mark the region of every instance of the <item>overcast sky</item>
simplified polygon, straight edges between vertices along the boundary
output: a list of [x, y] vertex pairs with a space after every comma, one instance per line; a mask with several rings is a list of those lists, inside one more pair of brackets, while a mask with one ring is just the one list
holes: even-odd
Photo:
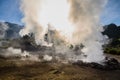
[[[19, 6], [20, 8], [20, 0], [0, 0], [0, 21], [4, 21], [20, 24], [22, 24], [21, 20], [23, 16], [23, 14], [21, 12]], [[120, 25], [120, 0], [108, 0], [108, 2], [103, 12], [102, 13], [100, 18], [101, 18], [100, 22], [102, 23], [100, 24], [106, 25], [107, 24], [114, 23], [118, 25]]]

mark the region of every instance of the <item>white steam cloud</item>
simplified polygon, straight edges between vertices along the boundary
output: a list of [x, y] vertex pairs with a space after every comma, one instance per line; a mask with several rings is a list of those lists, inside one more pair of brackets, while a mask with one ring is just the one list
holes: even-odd
[[0, 22], [0, 39], [1, 39], [5, 38], [6, 30], [9, 28], [8, 25], [7, 26], [4, 22]]
[[30, 33], [34, 33], [36, 42], [37, 44], [41, 44], [43, 41], [44, 31], [44, 27], [42, 27], [39, 20], [40, 16], [41, 2], [41, 0], [22, 0], [21, 5], [21, 10], [23, 11], [24, 15], [23, 21], [25, 24], [24, 30], [23, 28], [20, 32], [21, 37], [22, 36], [26, 35]]
[[47, 61], [51, 61], [52, 60], [52, 56], [46, 55], [44, 55], [43, 60]]
[[22, 52], [22, 50], [20, 49], [16, 49], [12, 47], [10, 47], [4, 51], [2, 55], [6, 57], [18, 57], [22, 60], [26, 60], [35, 61], [40, 61], [39, 57], [37, 56], [39, 55], [33, 55], [26, 51]]
[[[103, 60], [104, 58], [103, 53], [102, 46], [104, 43], [104, 36], [101, 34], [102, 28], [99, 23], [99, 18], [102, 11], [107, 2], [107, 0], [22, 0], [21, 7], [22, 10], [24, 14], [23, 22], [25, 23], [25, 27], [24, 29], [20, 31], [21, 36], [25, 35], [29, 33], [34, 33], [35, 37], [36, 43], [41, 44], [45, 43], [44, 42], [44, 40], [43, 40], [45, 32], [49, 23], [53, 25], [54, 26], [56, 30], [60, 31], [61, 36], [65, 36], [65, 40], [71, 44], [77, 45], [82, 43], [85, 47], [82, 50], [82, 52], [88, 57], [82, 58], [83, 61], [92, 62], [99, 62]], [[77, 60], [78, 59], [80, 58], [81, 61], [81, 56], [77, 56]], [[68, 51], [67, 49], [66, 51]], [[68, 53], [67, 55], [69, 55]], [[74, 57], [74, 54], [73, 55]]]
[[104, 44], [103, 40], [104, 42], [104, 36], [100, 33], [102, 32], [102, 28], [99, 24], [99, 18], [102, 11], [104, 7], [107, 2], [107, 0], [69, 0], [69, 2], [71, 6], [70, 15], [70, 19], [73, 24], [75, 28], [75, 30], [73, 34], [72, 42], [76, 44], [80, 43], [80, 42], [85, 46], [82, 50], [85, 55], [87, 55], [87, 59], [86, 57], [85, 61], [90, 62], [96, 62], [100, 61], [104, 59], [102, 47], [103, 43]]

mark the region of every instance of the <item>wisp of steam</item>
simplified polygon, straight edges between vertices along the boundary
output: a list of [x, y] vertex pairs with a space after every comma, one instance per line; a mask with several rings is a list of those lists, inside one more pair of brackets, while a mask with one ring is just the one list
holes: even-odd
[[[86, 57], [81, 57], [81, 55], [77, 55], [77, 56], [73, 53], [72, 53], [67, 49], [64, 47], [59, 47], [55, 46], [57, 50], [56, 51], [61, 50], [58, 52], [64, 52], [64, 54], [66, 54], [68, 59], [82, 60], [86, 62], [100, 62], [105, 59], [104, 58], [102, 47], [102, 46], [104, 43], [104, 37], [101, 33], [103, 29], [102, 28], [100, 25], [99, 19], [102, 11], [105, 6], [107, 2], [107, 0], [22, 0], [21, 5], [21, 9], [24, 15], [24, 17], [22, 21], [25, 23], [25, 28], [20, 31], [20, 35], [22, 36], [30, 33], [34, 33], [36, 43], [42, 45], [47, 43], [44, 40], [44, 34], [46, 33], [47, 29], [48, 26], [46, 25], [50, 24], [54, 26], [55, 30], [57, 30], [62, 37], [63, 35], [65, 42], [66, 40], [67, 44], [78, 45], [82, 44], [85, 46], [81, 49], [81, 53], [82, 51]], [[51, 60], [52, 58], [48, 59]], [[46, 55], [45, 59], [47, 57]], [[59, 48], [61, 49], [58, 49]], [[65, 51], [62, 51], [63, 50]], [[73, 57], [75, 58], [72, 58]]]

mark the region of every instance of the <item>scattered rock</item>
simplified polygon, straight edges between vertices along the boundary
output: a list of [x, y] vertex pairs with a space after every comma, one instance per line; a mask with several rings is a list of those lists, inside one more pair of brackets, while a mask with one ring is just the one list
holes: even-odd
[[64, 72], [57, 69], [52, 69], [51, 68], [50, 73], [55, 74], [63, 74]]
[[73, 65], [83, 66], [88, 67], [89, 67], [102, 70], [120, 70], [120, 63], [114, 58], [110, 58], [106, 60], [104, 60], [106, 61], [101, 64], [93, 62], [91, 63], [86, 63], [82, 61], [78, 61], [73, 63]]

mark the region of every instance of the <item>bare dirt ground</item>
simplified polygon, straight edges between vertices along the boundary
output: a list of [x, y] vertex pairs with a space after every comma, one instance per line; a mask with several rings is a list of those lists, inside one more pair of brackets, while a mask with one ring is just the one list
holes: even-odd
[[1, 58], [0, 59], [0, 80], [120, 80], [120, 70], [110, 70], [108, 71], [95, 69], [88, 67], [80, 66], [69, 64], [56, 63], [40, 62], [23, 61], [12, 61]]
[[118, 55], [106, 54], [106, 56], [111, 57], [117, 59], [120, 63], [120, 55]]

